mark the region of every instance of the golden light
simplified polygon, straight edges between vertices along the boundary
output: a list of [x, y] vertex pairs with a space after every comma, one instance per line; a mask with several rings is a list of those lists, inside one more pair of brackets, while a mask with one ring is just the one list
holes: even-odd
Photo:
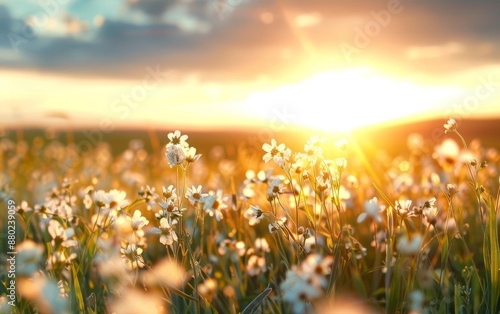
[[296, 84], [286, 85], [268, 92], [256, 93], [249, 97], [244, 105], [245, 110], [253, 112], [259, 112], [261, 117], [273, 120], [279, 112], [286, 112], [289, 121], [286, 122], [314, 128], [325, 131], [347, 131], [360, 127], [397, 119], [422, 116], [438, 109], [441, 103], [459, 95], [463, 92], [460, 88], [447, 86], [435, 87], [424, 86], [408, 81], [387, 77], [370, 69], [363, 68], [321, 73]]

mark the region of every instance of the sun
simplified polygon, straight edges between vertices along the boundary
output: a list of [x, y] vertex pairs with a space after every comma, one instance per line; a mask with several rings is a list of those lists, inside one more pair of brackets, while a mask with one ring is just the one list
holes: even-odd
[[296, 84], [282, 86], [274, 90], [263, 93], [256, 93], [249, 97], [245, 103], [246, 110], [257, 111], [261, 117], [271, 120], [279, 118], [283, 119], [286, 112], [287, 123], [313, 128], [324, 131], [349, 131], [364, 126], [420, 116], [427, 114], [434, 110], [444, 101], [458, 94], [460, 90], [450, 87], [432, 87], [418, 85], [409, 81], [388, 77], [366, 68], [319, 73]]

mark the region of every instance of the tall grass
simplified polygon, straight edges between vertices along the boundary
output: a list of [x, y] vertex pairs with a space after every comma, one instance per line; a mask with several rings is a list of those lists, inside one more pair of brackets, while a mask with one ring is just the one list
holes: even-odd
[[[336, 143], [313, 137], [306, 143], [302, 152], [295, 152], [274, 140], [263, 144], [262, 160], [230, 160], [218, 157], [206, 158], [189, 145], [187, 136], [178, 131], [169, 134], [164, 155], [149, 155], [136, 144], [113, 161], [102, 146], [92, 155], [83, 157], [82, 166], [64, 174], [65, 179], [56, 184], [56, 170], [39, 164], [40, 169], [29, 175], [26, 186], [32, 196], [29, 204], [16, 199], [16, 175], [28, 162], [36, 165], [44, 162], [4, 138], [1, 143], [2, 203], [15, 198], [17, 205], [17, 232], [16, 297], [15, 306], [9, 305], [6, 293], [10, 282], [6, 272], [1, 273], [0, 313], [328, 313], [332, 310], [342, 311], [348, 308], [359, 313], [500, 313], [500, 258], [498, 220], [500, 154], [475, 143], [468, 145], [452, 119], [444, 127], [451, 136], [435, 147], [424, 147], [422, 138], [415, 137], [408, 153], [394, 158], [350, 153], [350, 144], [357, 153], [356, 144], [340, 141]], [[58, 149], [59, 154], [45, 155], [63, 165], [65, 154], [59, 145], [52, 142], [42, 147], [47, 153]], [[247, 169], [257, 163], [260, 170]]]

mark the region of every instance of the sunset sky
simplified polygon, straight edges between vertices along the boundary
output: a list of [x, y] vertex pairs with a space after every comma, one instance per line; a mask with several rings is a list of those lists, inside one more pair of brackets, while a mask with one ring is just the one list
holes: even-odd
[[36, 1], [0, 0], [0, 125], [7, 127], [25, 126], [94, 127], [107, 123], [117, 127], [154, 126], [169, 128], [202, 128], [239, 127], [276, 124], [291, 125], [296, 123], [324, 130], [343, 130], [358, 126], [401, 118], [500, 117], [500, 18], [500, 1], [423, 1], [235, 0], [48, 0]]

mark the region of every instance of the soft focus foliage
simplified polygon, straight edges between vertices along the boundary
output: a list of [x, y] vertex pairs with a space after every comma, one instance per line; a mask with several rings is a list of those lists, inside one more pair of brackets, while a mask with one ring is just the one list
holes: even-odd
[[413, 133], [408, 140], [408, 151], [392, 157], [382, 153], [351, 153], [349, 141], [311, 137], [300, 152], [274, 140], [263, 144], [257, 160], [240, 155], [232, 159], [225, 157], [224, 147], [213, 147], [206, 158], [188, 143], [189, 137], [177, 130], [167, 135], [164, 151], [147, 152], [139, 141], [132, 141], [128, 149], [114, 156], [109, 145], [102, 143], [86, 154], [75, 156], [75, 147], [40, 138], [29, 145], [25, 142], [0, 139], [0, 203], [16, 200], [17, 244], [17, 301], [14, 308], [8, 304], [6, 266], [1, 271], [0, 313], [104, 313], [446, 313], [497, 313], [500, 309], [500, 260], [498, 234], [498, 197], [500, 156], [496, 150], [482, 147], [477, 140], [467, 145], [455, 120], [451, 119], [443, 126], [446, 138], [432, 147], [424, 147], [422, 136]]

